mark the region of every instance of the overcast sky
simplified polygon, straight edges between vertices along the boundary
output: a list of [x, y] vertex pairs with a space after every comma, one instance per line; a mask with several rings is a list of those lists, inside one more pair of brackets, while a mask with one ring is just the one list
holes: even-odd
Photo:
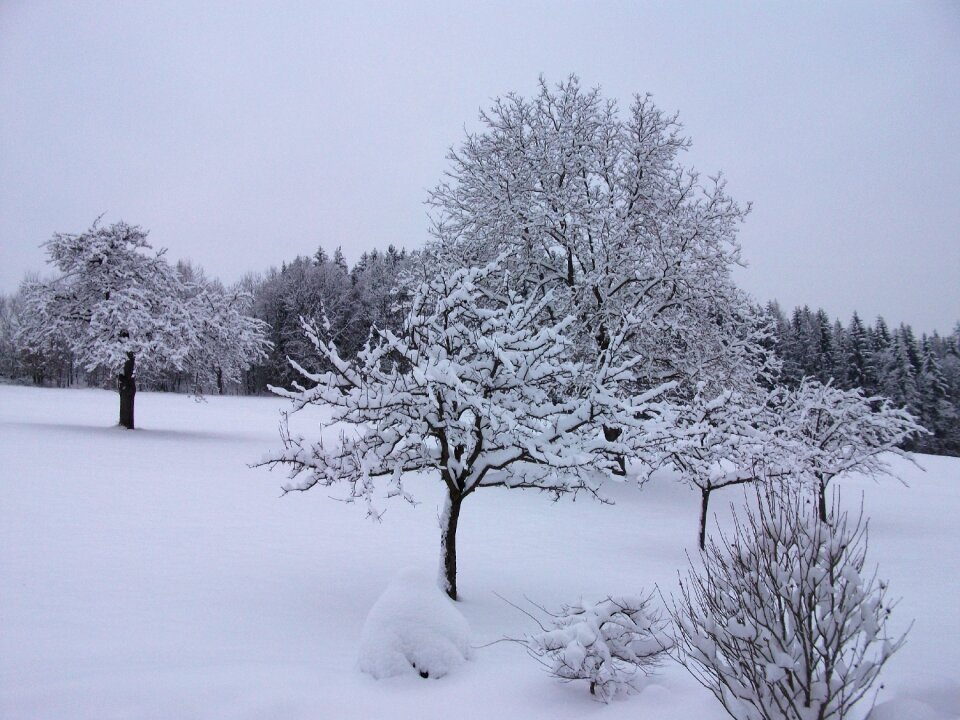
[[740, 235], [748, 268], [737, 273], [740, 284], [761, 301], [776, 297], [786, 309], [806, 303], [847, 319], [853, 310], [926, 331], [949, 331], [960, 315], [960, 3], [746, 2], [448, 2], [426, 3], [66, 2], [0, 1], [0, 292], [13, 292], [26, 271], [45, 269], [40, 244], [56, 231], [81, 232], [100, 214], [148, 227], [154, 245], [191, 259], [227, 282], [323, 247], [342, 246], [350, 262], [373, 247], [422, 245], [427, 225], [423, 201], [446, 167], [445, 155], [493, 97], [512, 91], [532, 95], [540, 74], [555, 82], [572, 73], [628, 106], [633, 94], [650, 92], [660, 107], [677, 112], [695, 144], [687, 159], [705, 174], [724, 170], [732, 196], [755, 207]]

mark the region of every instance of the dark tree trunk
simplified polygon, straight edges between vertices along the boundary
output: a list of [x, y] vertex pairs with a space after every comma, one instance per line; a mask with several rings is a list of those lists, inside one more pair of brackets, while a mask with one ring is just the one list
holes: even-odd
[[216, 377], [218, 392], [219, 396], [224, 394], [223, 376], [223, 372], [221, 368], [217, 366], [216, 371]]
[[828, 522], [826, 500], [826, 491], [827, 481], [822, 476], [818, 476], [818, 493], [819, 517], [820, 521], [826, 524]]
[[[607, 442], [614, 442], [620, 438], [623, 429], [604, 425], [603, 428], [604, 437]], [[614, 458], [618, 466], [613, 470], [613, 474], [621, 476], [626, 476], [626, 468], [625, 457], [620, 454], [616, 454]]]
[[701, 492], [702, 496], [701, 501], [701, 507], [699, 533], [699, 546], [701, 550], [705, 550], [705, 542], [706, 528], [708, 516], [708, 507], [711, 488], [701, 488]]
[[448, 494], [448, 504], [442, 519], [441, 554], [444, 590], [452, 600], [458, 600], [457, 579], [456, 535], [462, 499], [459, 495]]
[[134, 429], [134, 402], [136, 391], [136, 385], [134, 373], [135, 369], [135, 358], [133, 352], [128, 352], [122, 371], [118, 376], [118, 390], [120, 398], [120, 410], [119, 423], [123, 428]]

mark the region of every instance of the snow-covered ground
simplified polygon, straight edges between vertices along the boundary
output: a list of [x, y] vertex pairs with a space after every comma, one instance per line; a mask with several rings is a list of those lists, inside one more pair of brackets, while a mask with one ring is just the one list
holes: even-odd
[[[591, 700], [584, 683], [562, 684], [546, 675], [514, 642], [476, 647], [533, 630], [531, 620], [494, 595], [556, 607], [584, 596], [642, 594], [656, 583], [668, 593], [696, 540], [698, 495], [667, 481], [608, 490], [616, 505], [606, 507], [586, 498], [555, 503], [539, 493], [487, 489], [465, 501], [458, 534], [461, 610], [472, 630], [473, 658], [437, 680], [411, 674], [377, 681], [357, 668], [360, 639], [367, 613], [400, 569], [410, 566], [434, 575], [439, 551], [440, 484], [426, 478], [410, 483], [421, 505], [389, 504], [380, 524], [364, 520], [364, 508], [333, 501], [323, 489], [280, 497], [281, 474], [246, 467], [276, 445], [279, 399], [212, 397], [201, 403], [178, 395], [137, 394], [137, 431], [116, 429], [117, 395], [108, 391], [40, 389], [0, 386], [0, 717], [68, 719], [311, 718], [636, 718], [721, 720], [726, 715], [710, 694], [669, 661], [639, 694], [605, 705]], [[891, 622], [895, 631], [916, 620], [906, 645], [884, 670], [875, 719], [948, 720], [960, 717], [960, 460], [921, 456], [926, 473], [898, 460], [896, 466], [910, 485], [847, 478], [842, 484], [847, 503], [858, 503], [862, 489], [871, 523], [870, 558], [902, 599]], [[716, 492], [715, 509], [739, 497], [737, 490]]]

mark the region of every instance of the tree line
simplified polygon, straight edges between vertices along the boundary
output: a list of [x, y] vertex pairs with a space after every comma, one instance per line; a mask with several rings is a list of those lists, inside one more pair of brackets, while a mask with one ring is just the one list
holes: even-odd
[[[326, 315], [333, 339], [344, 356], [354, 358], [368, 338], [370, 328], [398, 330], [400, 324], [403, 281], [418, 254], [391, 245], [384, 251], [364, 252], [351, 268], [339, 246], [331, 254], [320, 246], [312, 256], [300, 256], [262, 273], [251, 273], [230, 288], [207, 276], [203, 269], [183, 260], [174, 266], [181, 279], [245, 299], [240, 308], [265, 324], [269, 347], [246, 367], [224, 375], [214, 367], [189, 370], [167, 368], [140, 376], [141, 388], [164, 391], [199, 391], [253, 395], [268, 393], [268, 386], [288, 387], [297, 377], [287, 358], [294, 358], [316, 371], [321, 361], [304, 332], [300, 321]], [[846, 325], [820, 309], [797, 307], [788, 316], [774, 300], [765, 307], [773, 329], [772, 348], [781, 363], [778, 382], [795, 389], [806, 376], [845, 390], [859, 389], [869, 396], [883, 396], [912, 413], [931, 433], [908, 440], [906, 449], [933, 454], [960, 456], [960, 323], [948, 334], [917, 335], [907, 323], [891, 329], [882, 316], [867, 324], [855, 312]], [[102, 369], [87, 370], [64, 343], [39, 346], [27, 337], [30, 323], [25, 321], [24, 289], [40, 277], [30, 273], [17, 293], [0, 296], [0, 376], [37, 385], [113, 387], [114, 375]]]
[[[217, 325], [223, 340], [244, 334], [237, 320], [244, 315], [259, 322], [266, 342], [258, 351], [227, 367], [217, 358], [198, 358], [188, 363], [161, 363], [137, 369], [140, 388], [159, 391], [254, 395], [268, 393], [268, 385], [285, 386], [296, 377], [287, 358], [295, 358], [310, 366], [309, 347], [300, 318], [311, 319], [325, 313], [344, 352], [354, 356], [366, 340], [370, 327], [395, 327], [398, 277], [414, 254], [391, 245], [384, 251], [364, 252], [351, 269], [339, 247], [331, 257], [321, 246], [313, 256], [300, 256], [262, 273], [251, 273], [229, 287], [207, 274], [205, 269], [182, 259], [171, 266], [174, 277], [169, 279], [182, 299], [202, 295], [208, 308], [216, 297], [220, 315]], [[31, 290], [51, 280], [36, 273], [28, 273], [15, 293], [0, 296], [0, 376], [13, 381], [53, 387], [113, 387], [116, 379], [106, 367], [90, 368], [53, 328], [51, 319], [37, 314], [30, 298]], [[229, 349], [221, 348], [221, 359], [230, 356]], [[228, 318], [227, 308], [235, 313]]]

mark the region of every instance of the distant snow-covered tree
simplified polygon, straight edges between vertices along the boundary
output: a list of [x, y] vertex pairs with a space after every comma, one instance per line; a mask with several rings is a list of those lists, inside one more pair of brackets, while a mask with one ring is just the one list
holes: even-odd
[[845, 391], [809, 378], [805, 378], [796, 389], [781, 388], [774, 403], [777, 420], [776, 434], [780, 440], [790, 444], [792, 455], [790, 471], [802, 481], [810, 482], [818, 494], [819, 516], [822, 522], [827, 522], [826, 488], [832, 479], [844, 472], [858, 471], [874, 476], [891, 473], [885, 457], [888, 453], [905, 454], [899, 447], [906, 439], [926, 432], [908, 411], [895, 407], [887, 398], [867, 397], [859, 390]]
[[196, 335], [183, 366], [192, 376], [194, 386], [200, 391], [209, 384], [215, 386], [219, 394], [223, 394], [226, 384], [240, 382], [242, 373], [255, 363], [265, 359], [271, 346], [268, 336], [269, 328], [265, 322], [252, 316], [252, 296], [237, 287], [228, 289], [215, 280], [192, 286], [192, 291], [188, 291], [187, 310], [191, 315]]
[[[601, 436], [600, 425], [613, 422], [625, 429], [624, 436], [656, 420], [655, 400], [671, 388], [669, 382], [627, 398], [617, 388], [633, 375], [638, 358], [624, 362], [618, 346], [625, 341], [622, 331], [610, 334], [609, 352], [591, 362], [574, 357], [567, 334], [573, 320], [548, 316], [553, 293], [523, 295], [500, 257], [483, 267], [459, 268], [442, 257], [423, 258], [422, 279], [413, 289], [401, 331], [372, 330], [369, 341], [353, 361], [346, 361], [325, 334], [328, 328], [307, 324], [309, 338], [332, 371], [313, 374], [294, 364], [310, 386], [274, 391], [293, 400], [295, 409], [318, 404], [332, 409], [332, 416], [323, 423], [328, 435], [320, 442], [309, 442], [283, 428], [284, 449], [266, 458], [268, 464], [290, 466], [291, 478], [284, 491], [303, 491], [315, 486], [346, 486], [346, 500], [373, 503], [378, 483], [384, 483], [387, 495], [413, 500], [403, 484], [407, 472], [434, 471], [447, 490], [441, 521], [441, 585], [451, 598], [457, 599], [457, 526], [463, 502], [481, 487], [532, 488], [556, 495], [583, 490], [594, 493], [605, 472], [600, 459], [627, 446]], [[338, 439], [328, 433], [342, 428]]]
[[733, 535], [717, 542], [712, 539], [701, 556], [702, 569], [691, 568], [672, 609], [679, 660], [694, 678], [712, 693], [734, 720], [843, 720], [870, 689], [886, 661], [903, 645], [905, 635], [890, 635], [886, 626], [893, 604], [888, 600], [887, 585], [866, 567], [867, 524], [840, 512], [832, 526], [822, 522], [796, 491], [783, 494], [759, 493], [758, 507], [735, 519]]
[[43, 314], [38, 312], [30, 298], [36, 284], [40, 282], [39, 276], [30, 274], [26, 277], [20, 286], [19, 291], [10, 304], [9, 328], [14, 351], [13, 360], [16, 371], [30, 377], [35, 385], [43, 385], [49, 380], [63, 375], [64, 369], [72, 366], [73, 356], [69, 344], [62, 331], [52, 327], [44, 321]]
[[789, 464], [790, 448], [778, 442], [771, 429], [777, 421], [770, 406], [770, 395], [757, 387], [737, 391], [727, 390], [715, 395], [701, 386], [689, 402], [680, 407], [672, 421], [677, 427], [672, 440], [666, 444], [664, 463], [672, 469], [680, 481], [698, 490], [701, 496], [699, 531], [699, 548], [705, 547], [710, 496], [713, 492], [723, 488], [750, 483], [782, 474]]
[[262, 324], [245, 315], [244, 295], [218, 295], [214, 284], [203, 279], [202, 273], [181, 265], [181, 274], [164, 259], [164, 251], [153, 252], [143, 229], [120, 222], [101, 227], [99, 220], [81, 234], [56, 233], [45, 245], [49, 261], [61, 274], [52, 280], [27, 283], [23, 290], [23, 330], [29, 348], [63, 344], [89, 372], [99, 369], [116, 374], [120, 405], [119, 425], [134, 429], [134, 409], [138, 372], [153, 375], [169, 370], [182, 371], [196, 363], [209, 373], [218, 368], [229, 376], [263, 351]]

